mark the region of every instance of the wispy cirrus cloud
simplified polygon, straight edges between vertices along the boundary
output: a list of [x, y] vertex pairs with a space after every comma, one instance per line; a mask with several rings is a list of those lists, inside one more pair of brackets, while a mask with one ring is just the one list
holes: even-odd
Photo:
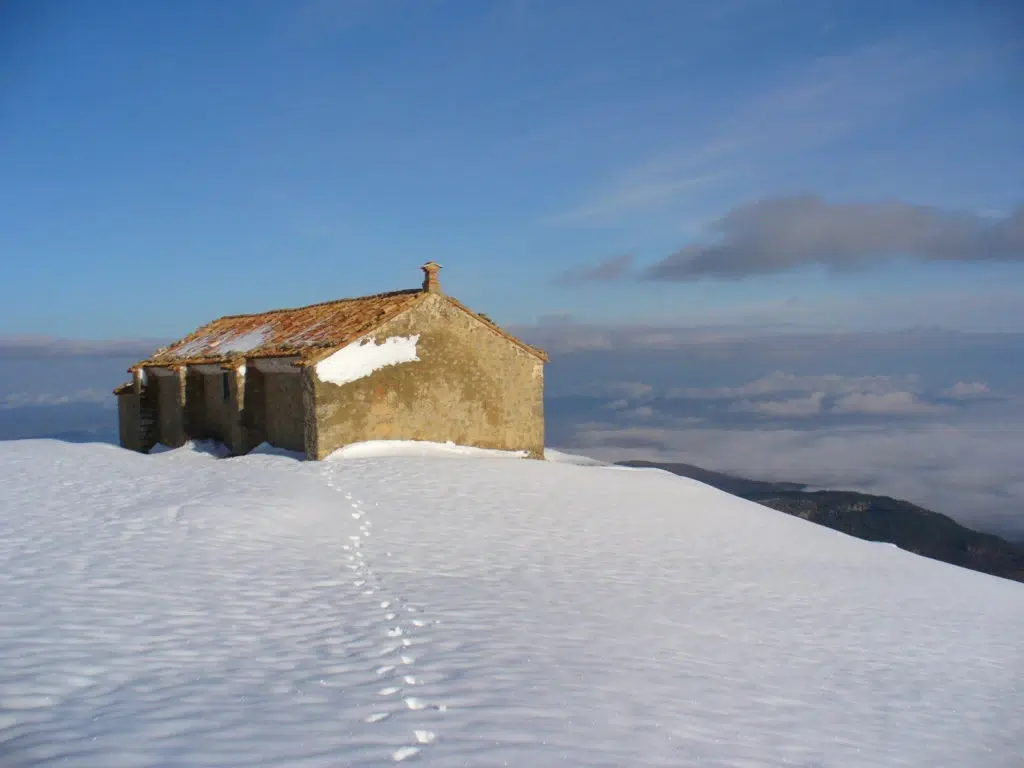
[[718, 205], [751, 196], [751, 190], [768, 184], [788, 186], [794, 157], [805, 158], [810, 153], [882, 129], [906, 115], [1007, 66], [1008, 52], [998, 45], [969, 45], [952, 29], [940, 29], [906, 37], [865, 44], [842, 53], [815, 57], [784, 69], [736, 101], [731, 109], [709, 110], [707, 106], [694, 113], [686, 129], [687, 138], [608, 175], [576, 204], [548, 218], [549, 223], [564, 225], [600, 225], [668, 209], [691, 220], [693, 226], [708, 210], [709, 190]]
[[653, 168], [649, 166], [642, 169], [632, 170], [607, 184], [605, 188], [575, 207], [550, 217], [548, 221], [555, 224], [584, 224], [596, 221], [603, 222], [635, 212], [645, 212], [684, 200], [688, 195], [726, 175], [724, 171], [692, 175], [684, 169], [676, 169], [671, 167]]

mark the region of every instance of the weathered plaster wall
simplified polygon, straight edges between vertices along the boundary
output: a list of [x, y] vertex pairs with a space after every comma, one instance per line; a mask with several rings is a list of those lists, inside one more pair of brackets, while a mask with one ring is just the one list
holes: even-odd
[[245, 377], [241, 398], [242, 406], [241, 421], [244, 445], [241, 452], [246, 452], [257, 446], [266, 440], [266, 399], [263, 373], [250, 365]]
[[152, 387], [155, 392], [156, 410], [156, 440], [169, 447], [179, 447], [187, 441], [184, 401], [184, 371], [169, 371], [165, 369], [149, 377], [147, 386]]
[[121, 446], [127, 449], [147, 453], [157, 442], [157, 395], [154, 387], [139, 387], [140, 395], [131, 389], [117, 395], [119, 423], [119, 441]]
[[315, 458], [319, 456], [319, 426], [316, 409], [316, 397], [317, 377], [314, 367], [303, 367], [300, 376], [300, 385], [302, 393], [302, 409], [304, 440], [304, 450], [307, 457]]
[[135, 451], [142, 451], [141, 412], [140, 397], [133, 392], [128, 392], [117, 395], [119, 426], [119, 441], [121, 446], [127, 449]]
[[140, 433], [139, 438], [142, 451], [149, 452], [158, 442], [158, 403], [156, 391], [146, 386], [141, 386], [139, 405]]
[[536, 457], [544, 455], [543, 362], [448, 302], [442, 294], [427, 296], [410, 311], [384, 325], [370, 336], [380, 343], [390, 337], [420, 335], [417, 350], [419, 360], [381, 368], [365, 378], [340, 386], [316, 380], [313, 397], [318, 431], [314, 458], [321, 458], [347, 443], [376, 439], [427, 440], [510, 450], [526, 450]]
[[[237, 418], [237, 413], [230, 389], [227, 400], [223, 395], [223, 373], [203, 372], [195, 368], [189, 368], [186, 378], [186, 397], [185, 402], [187, 430], [189, 437], [196, 439], [212, 439], [228, 443], [230, 435], [232, 422]], [[230, 382], [231, 375], [227, 374]]]
[[288, 372], [262, 372], [263, 412], [262, 424], [267, 441], [274, 445], [288, 450], [301, 451], [306, 450], [303, 411], [302, 375], [299, 369]]

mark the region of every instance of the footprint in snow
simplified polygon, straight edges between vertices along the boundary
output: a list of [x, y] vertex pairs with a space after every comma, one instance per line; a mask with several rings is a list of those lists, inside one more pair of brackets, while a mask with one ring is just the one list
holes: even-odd
[[[349, 560], [353, 562], [347, 566], [356, 572], [353, 584], [357, 587], [370, 586], [365, 576], [372, 577], [373, 573], [362, 550], [363, 540], [371, 536], [372, 523], [367, 517], [364, 505], [349, 492], [344, 492], [345, 498], [351, 503], [353, 519], [359, 521], [359, 535], [348, 536], [350, 544], [344, 545]], [[420, 754], [423, 746], [435, 743], [437, 736], [434, 731], [425, 729], [413, 729], [412, 734], [412, 743], [398, 748], [391, 753], [393, 762], [401, 762]], [[377, 650], [375, 656], [384, 657], [408, 648], [414, 641], [407, 636], [402, 624], [398, 623], [386, 628], [385, 635], [391, 638], [400, 638], [401, 645], [386, 645]], [[413, 614], [421, 613], [421, 609], [405, 603], [400, 597], [397, 602], [390, 600], [381, 600], [378, 605], [384, 612], [385, 621], [394, 622], [398, 617], [398, 611]], [[424, 699], [414, 696], [404, 696], [401, 701], [407, 711], [421, 711], [429, 708], [444, 712], [448, 708], [444, 705], [431, 705]], [[384, 698], [399, 696], [404, 691], [400, 685], [388, 685], [379, 689], [377, 695]], [[375, 711], [364, 717], [366, 723], [377, 723], [392, 717], [394, 711]], [[404, 671], [412, 672], [416, 657], [409, 653], [398, 653], [398, 659], [404, 667]], [[375, 668], [376, 675], [383, 677], [394, 675], [396, 668], [395, 664], [383, 664]], [[414, 674], [401, 674], [399, 680], [407, 686], [416, 686], [423, 682]], [[425, 627], [432, 623], [422, 618], [408, 618], [409, 625], [416, 628]], [[373, 595], [375, 590], [368, 588], [363, 591], [362, 595]]]

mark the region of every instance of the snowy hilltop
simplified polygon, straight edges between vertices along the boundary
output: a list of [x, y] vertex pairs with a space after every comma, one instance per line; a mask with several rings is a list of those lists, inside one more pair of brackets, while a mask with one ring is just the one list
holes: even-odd
[[190, 447], [147, 457], [110, 446], [24, 440], [0, 444], [0, 766], [126, 767], [136, 766], [377, 766], [399, 761], [432, 766], [865, 766], [1020, 766], [1024, 760], [1024, 654], [1024, 586], [856, 539], [665, 472], [608, 466], [555, 454], [546, 463], [439, 445], [356, 445], [320, 463], [267, 452], [221, 460]]

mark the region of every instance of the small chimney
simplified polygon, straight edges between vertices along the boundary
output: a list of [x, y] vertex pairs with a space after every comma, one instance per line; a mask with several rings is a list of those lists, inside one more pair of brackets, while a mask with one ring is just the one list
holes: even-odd
[[423, 290], [427, 292], [438, 293], [443, 293], [438, 274], [442, 266], [433, 261], [429, 261], [421, 267], [424, 273], [424, 280], [422, 286]]

